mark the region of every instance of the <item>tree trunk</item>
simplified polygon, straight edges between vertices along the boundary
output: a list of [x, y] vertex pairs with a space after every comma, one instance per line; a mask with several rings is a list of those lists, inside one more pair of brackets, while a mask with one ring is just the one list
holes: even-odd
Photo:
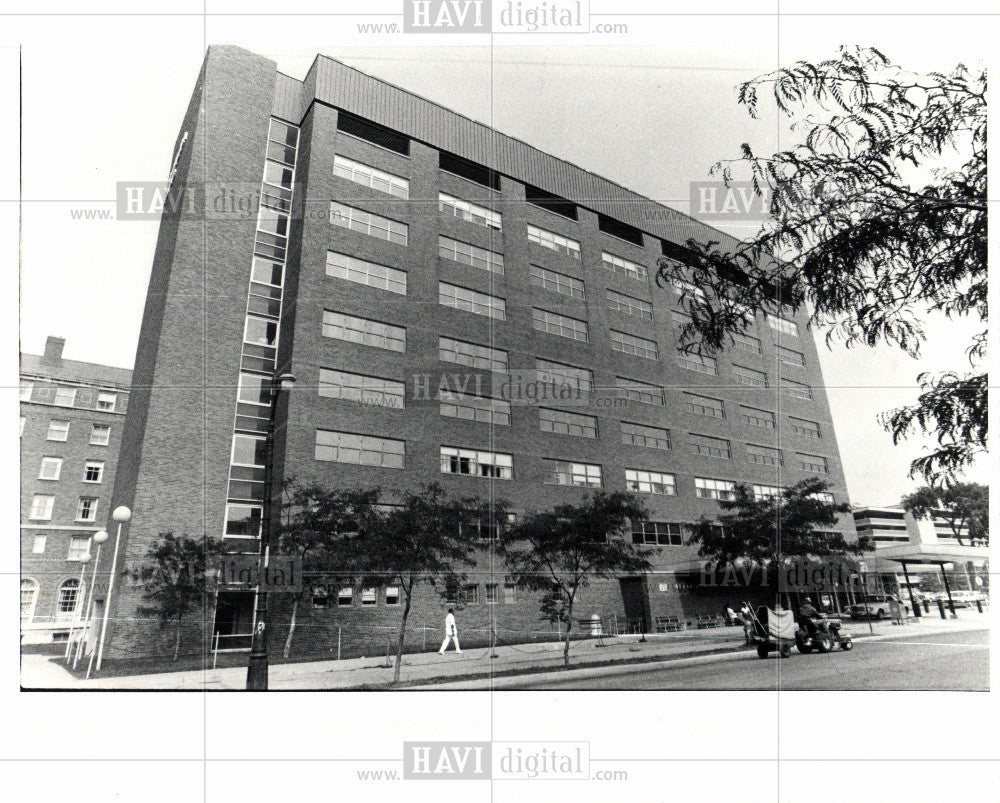
[[398, 683], [400, 679], [401, 665], [406, 625], [411, 606], [411, 597], [412, 589], [408, 592], [404, 590], [406, 597], [400, 625], [394, 671], [393, 683]]
[[299, 601], [299, 597], [297, 595], [294, 599], [293, 604], [288, 632], [285, 643], [283, 653], [283, 658], [287, 660], [290, 656], [291, 647], [294, 633], [296, 627], [297, 609]]
[[567, 609], [567, 617], [565, 633], [564, 654], [564, 667], [568, 668], [570, 663], [569, 659], [570, 647], [570, 632], [572, 625], [572, 605], [571, 603]]
[[180, 618], [177, 623], [176, 631], [175, 646], [173, 660], [176, 661], [179, 656], [179, 652], [181, 641], [182, 623]]

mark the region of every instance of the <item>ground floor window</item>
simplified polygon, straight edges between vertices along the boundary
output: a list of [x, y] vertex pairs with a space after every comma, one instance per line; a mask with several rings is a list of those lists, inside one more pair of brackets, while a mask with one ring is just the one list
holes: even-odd
[[31, 621], [33, 617], [38, 595], [38, 582], [32, 579], [23, 579], [20, 585], [20, 617], [22, 622]]
[[76, 610], [78, 605], [80, 594], [79, 581], [75, 579], [65, 580], [59, 588], [57, 599], [57, 615], [61, 618], [67, 618], [72, 616]]

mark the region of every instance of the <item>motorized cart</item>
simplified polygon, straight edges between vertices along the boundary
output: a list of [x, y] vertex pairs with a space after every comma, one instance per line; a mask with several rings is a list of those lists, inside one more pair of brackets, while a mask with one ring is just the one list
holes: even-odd
[[750, 643], [756, 646], [758, 656], [763, 659], [767, 658], [769, 653], [773, 651], [778, 652], [780, 657], [787, 658], [791, 653], [791, 648], [796, 642], [796, 627], [793, 612], [785, 610], [772, 610], [764, 606], [758, 606], [756, 613], [751, 610], [752, 628], [750, 635]]

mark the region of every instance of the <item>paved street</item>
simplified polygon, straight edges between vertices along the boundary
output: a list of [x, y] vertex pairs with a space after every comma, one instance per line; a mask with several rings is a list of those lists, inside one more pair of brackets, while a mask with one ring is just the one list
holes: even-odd
[[753, 651], [727, 660], [681, 662], [644, 671], [607, 671], [600, 676], [560, 680], [553, 675], [537, 676], [526, 682], [504, 685], [509, 689], [608, 690], [665, 690], [669, 689], [760, 690], [989, 690], [989, 631], [980, 630], [967, 632], [919, 634], [906, 633], [897, 638], [875, 641], [859, 640], [853, 652], [803, 655], [794, 650], [789, 660], [779, 660], [773, 656], [761, 661]]

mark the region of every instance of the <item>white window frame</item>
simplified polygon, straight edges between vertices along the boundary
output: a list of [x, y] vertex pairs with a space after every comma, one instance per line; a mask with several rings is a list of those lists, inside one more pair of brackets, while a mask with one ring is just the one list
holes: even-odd
[[504, 266], [502, 254], [442, 235], [439, 235], [438, 251], [439, 257], [445, 259], [502, 276], [504, 275]]
[[[103, 480], [105, 465], [105, 461], [87, 460], [84, 467], [84, 474], [82, 482], [89, 484], [100, 484]], [[97, 479], [88, 479], [87, 476], [91, 469], [96, 469], [97, 475]]]
[[[39, 585], [38, 581], [31, 578], [23, 578], [20, 582], [20, 622], [30, 622], [33, 620], [39, 595]], [[27, 606], [25, 604], [25, 596], [26, 592], [30, 594], [28, 598], [29, 602]]]
[[29, 519], [41, 521], [46, 521], [51, 520], [54, 506], [55, 496], [44, 494], [33, 494], [32, 503], [29, 515]]
[[753, 484], [753, 493], [755, 501], [764, 501], [766, 500], [779, 501], [782, 497], [784, 490], [781, 486], [775, 486], [759, 484]]
[[440, 391], [439, 396], [439, 412], [441, 416], [501, 426], [509, 426], [511, 421], [511, 406], [509, 402], [488, 397], [449, 391]]
[[653, 322], [653, 307], [650, 302], [640, 299], [606, 288], [606, 300], [611, 311]]
[[316, 429], [315, 459], [320, 460], [381, 468], [402, 469], [405, 464], [405, 441], [377, 436], [330, 430]]
[[362, 587], [360, 590], [359, 598], [361, 607], [373, 607], [378, 605], [378, 587]]
[[502, 217], [500, 213], [494, 211], [443, 192], [439, 192], [439, 211], [449, 213], [456, 217], [466, 221], [502, 232]]
[[799, 334], [798, 325], [793, 321], [778, 315], [765, 312], [765, 318], [771, 328], [785, 335], [797, 337]]
[[[474, 477], [482, 479], [513, 479], [513, 455], [509, 454], [454, 447], [440, 446], [440, 472], [446, 474]], [[462, 466], [468, 466], [469, 471], [462, 471]], [[457, 466], [459, 470], [451, 470]]]
[[696, 498], [719, 500], [731, 500], [735, 498], [735, 482], [731, 481], [711, 478], [695, 477]]
[[318, 394], [322, 397], [354, 402], [367, 406], [398, 410], [405, 408], [405, 383], [384, 378], [325, 368], [319, 368]]
[[70, 562], [80, 562], [90, 555], [91, 535], [71, 535], [70, 538], [66, 560]]
[[32, 548], [32, 554], [44, 554], [47, 540], [47, 536], [43, 534], [39, 535], [35, 535], [33, 539]]
[[336, 251], [327, 250], [326, 275], [358, 284], [406, 296], [407, 292], [407, 272]]
[[482, 316], [497, 320], [506, 320], [506, 302], [504, 298], [472, 290], [468, 288], [446, 282], [439, 281], [438, 301], [440, 305]]
[[536, 377], [539, 383], [548, 384], [555, 384], [567, 386], [579, 392], [589, 392], [593, 390], [593, 372], [589, 369], [581, 368], [551, 361], [536, 357], [535, 364]]
[[[97, 520], [97, 513], [99, 502], [99, 497], [79, 497], [77, 510], [76, 521], [87, 522], [93, 522]], [[90, 513], [89, 517], [84, 517], [84, 513]], [[84, 504], [90, 502], [89, 506]]]
[[[626, 421], [620, 421], [620, 427], [623, 444], [667, 451], [671, 449], [670, 430], [666, 428]], [[636, 442], [635, 438], [640, 438], [642, 442]], [[626, 427], [634, 428], [626, 432]]]
[[[603, 473], [601, 464], [589, 464], [581, 462], [546, 458], [543, 461], [545, 465], [545, 477], [543, 484], [571, 487], [582, 487], [603, 488]], [[560, 479], [569, 480], [564, 482]]]
[[[54, 419], [50, 419], [46, 437], [46, 440], [57, 442], [67, 442], [71, 423], [72, 422]], [[62, 437], [53, 437], [53, 433], [57, 435], [61, 434]], [[58, 427], [55, 425], [63, 425]]]
[[39, 473], [37, 479], [47, 481], [58, 481], [61, 476], [61, 472], [64, 461], [62, 457], [46, 456], [41, 458]]
[[370, 236], [405, 246], [408, 244], [408, 225], [404, 223], [335, 201], [330, 202], [330, 220], [331, 224]]
[[[92, 424], [92, 429], [89, 442], [89, 445], [100, 446], [108, 446], [110, 442], [111, 430], [111, 425], [97, 424]], [[96, 434], [102, 431], [105, 435], [104, 440], [95, 439]]]
[[[71, 407], [75, 405], [77, 390], [76, 388], [61, 386], [57, 386], [54, 391], [53, 402], [56, 406]], [[68, 404], [65, 399], [65, 394], [70, 394]], [[60, 402], [60, 394], [63, 394], [64, 398]]]
[[117, 405], [118, 393], [109, 391], [98, 391], [96, 405], [96, 409], [105, 412], [115, 412]]
[[334, 175], [390, 195], [404, 199], [409, 199], [409, 179], [345, 157], [339, 154], [335, 154], [332, 169]]
[[727, 460], [732, 459], [732, 448], [731, 443], [728, 439], [696, 433], [688, 433], [692, 456], [707, 457]]
[[[55, 620], [62, 621], [73, 618], [77, 613], [81, 605], [83, 596], [81, 584], [77, 579], [71, 578], [62, 582], [58, 588], [56, 598], [56, 607]], [[69, 595], [63, 592], [71, 588], [74, 590], [72, 607], [68, 610], [64, 610], [65, 602]]]
[[238, 432], [234, 434], [231, 449], [231, 465], [248, 467], [261, 468], [265, 468], [265, 463], [255, 463], [237, 462], [235, 458], [237, 449], [237, 443], [241, 441], [252, 441], [255, 445], [254, 451], [256, 452], [256, 444], [265, 443], [266, 447], [266, 436], [256, 435], [248, 433]]
[[655, 341], [614, 330], [609, 330], [612, 350], [645, 359], [659, 360], [658, 346]]
[[552, 231], [527, 223], [527, 240], [549, 250], [569, 256], [577, 260], [581, 260], [580, 242]]
[[529, 267], [530, 281], [531, 285], [562, 295], [584, 301], [586, 300], [586, 294], [585, 283], [581, 280], [571, 276], [544, 268], [532, 263]]
[[323, 313], [322, 330], [323, 336], [339, 340], [401, 353], [406, 352], [406, 329], [378, 321], [325, 309]]
[[563, 315], [539, 308], [532, 308], [532, 327], [537, 331], [554, 335], [579, 342], [589, 343], [589, 327], [587, 322], [582, 320]]
[[19, 384], [19, 401], [30, 401], [34, 386], [34, 382], [23, 380], [21, 380]]
[[648, 268], [643, 265], [607, 252], [602, 251], [602, 264], [604, 269], [612, 273], [620, 273], [632, 279], [644, 282], [648, 282]]
[[439, 335], [438, 348], [439, 360], [469, 367], [505, 373], [509, 370], [509, 355], [507, 351]]
[[676, 478], [674, 474], [636, 469], [625, 468], [625, 489], [631, 492], [655, 495], [676, 496]]

